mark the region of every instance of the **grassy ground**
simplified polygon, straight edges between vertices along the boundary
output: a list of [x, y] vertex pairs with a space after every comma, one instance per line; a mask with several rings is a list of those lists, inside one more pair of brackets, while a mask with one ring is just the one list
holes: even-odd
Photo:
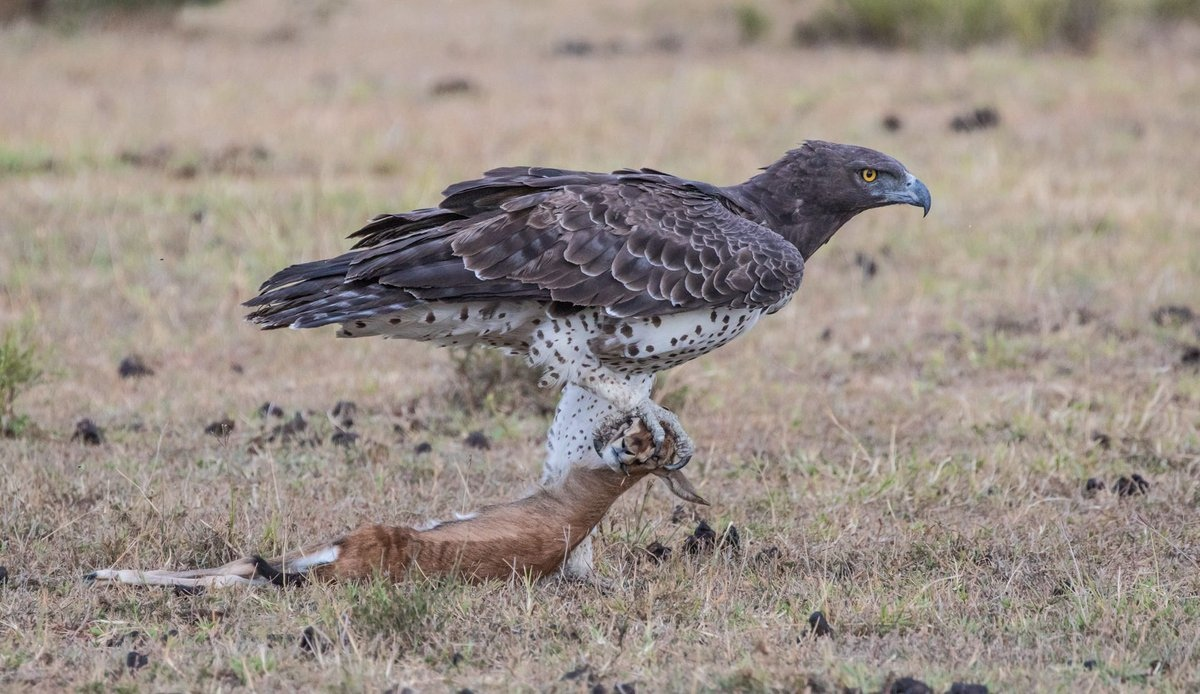
[[[62, 33], [21, 24], [0, 29], [0, 322], [28, 324], [51, 378], [16, 402], [37, 428], [0, 446], [0, 687], [103, 690], [256, 689], [580, 690], [629, 682], [642, 690], [882, 688], [892, 676], [916, 675], [941, 692], [957, 681], [986, 683], [995, 691], [1195, 691], [1200, 685], [1200, 378], [1195, 362], [1200, 322], [1165, 305], [1200, 310], [1200, 255], [1195, 148], [1200, 139], [1200, 33], [1194, 27], [1109, 34], [1091, 58], [993, 48], [965, 54], [792, 48], [781, 25], [746, 47], [733, 14], [714, 3], [418, 3], [233, 0], [214, 8], [187, 10], [171, 30]], [[418, 344], [334, 340], [326, 333], [259, 333], [240, 321], [239, 302], [279, 266], [343, 250], [342, 237], [374, 213], [433, 203], [441, 186], [499, 164], [532, 163], [599, 169], [642, 164], [720, 183], [740, 180], [807, 136], [861, 143], [893, 153], [931, 186], [933, 214], [891, 208], [859, 217], [812, 260], [800, 297], [745, 338], [669, 376], [701, 451], [690, 467], [715, 527], [738, 526], [742, 550], [691, 559], [678, 550], [695, 520], [672, 520], [674, 501], [657, 485], [627, 496], [601, 526], [599, 571], [616, 585], [605, 594], [578, 584], [375, 584], [191, 595], [84, 585], [78, 578], [93, 567], [193, 567], [333, 536], [365, 520], [407, 521], [509, 498], [538, 475], [546, 416], [519, 408], [451, 409], [444, 396], [459, 377], [446, 354]], [[302, 442], [265, 441], [278, 420], [256, 414], [266, 400], [308, 415]], [[354, 447], [333, 446], [327, 412], [339, 399], [357, 402]], [[999, 127], [955, 133], [950, 120], [985, 105], [999, 113]], [[77, 420], [89, 417], [105, 431], [102, 446], [71, 439]], [[117, 362], [136, 352], [156, 373], [121, 380]], [[1144, 494], [1114, 494], [1116, 479], [1138, 473], [1150, 484]], [[638, 558], [652, 539], [677, 550], [662, 566]], [[811, 611], [827, 614], [833, 638], [807, 637]], [[235, 426], [228, 438], [205, 435], [205, 426], [228, 416]], [[491, 440], [487, 451], [463, 443], [477, 429]], [[301, 634], [311, 625], [318, 648], [301, 648]], [[1108, 487], [1085, 495], [1088, 477]]]

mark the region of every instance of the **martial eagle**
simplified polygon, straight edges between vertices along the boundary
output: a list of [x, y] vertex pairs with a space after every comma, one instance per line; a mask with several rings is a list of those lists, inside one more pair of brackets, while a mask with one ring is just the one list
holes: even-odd
[[296, 265], [276, 273], [246, 305], [253, 308], [250, 319], [267, 328], [309, 328], [340, 323], [343, 337], [386, 336], [454, 345], [487, 345], [521, 355], [544, 370], [544, 384], [568, 384], [550, 438], [551, 458], [546, 468], [568, 466], [598, 454], [611, 465], [620, 456], [592, 449], [596, 427], [613, 412], [644, 419], [659, 444], [667, 427], [680, 443], [681, 465], [690, 457], [691, 444], [674, 414], [649, 399], [654, 373], [696, 358], [732, 340], [787, 303], [800, 285], [806, 260], [852, 217], [868, 209], [896, 204], [916, 205], [928, 213], [931, 200], [927, 187], [894, 158], [863, 147], [809, 140], [742, 184], [722, 188], [649, 169], [623, 169], [608, 174], [535, 167], [509, 167], [490, 170], [482, 178], [450, 185], [438, 207], [380, 216], [352, 235], [355, 249], [338, 257]]

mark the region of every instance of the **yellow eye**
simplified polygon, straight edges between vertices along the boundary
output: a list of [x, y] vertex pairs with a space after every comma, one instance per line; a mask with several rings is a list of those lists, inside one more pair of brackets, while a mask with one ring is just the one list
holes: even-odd
[[875, 181], [877, 177], [877, 170], [870, 168], [865, 168], [860, 171], [860, 176], [864, 181], [869, 183]]

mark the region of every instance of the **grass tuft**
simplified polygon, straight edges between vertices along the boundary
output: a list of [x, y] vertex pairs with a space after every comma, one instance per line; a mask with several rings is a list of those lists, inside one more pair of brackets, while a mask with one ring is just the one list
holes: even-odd
[[1103, 28], [1112, 15], [1112, 0], [830, 0], [808, 20], [796, 25], [793, 36], [798, 44], [849, 43], [888, 49], [920, 47], [950, 47], [963, 49], [982, 44], [1013, 42], [1032, 48], [1068, 48], [1081, 52], [1093, 50]]
[[33, 387], [42, 380], [44, 373], [41, 365], [42, 359], [38, 352], [38, 348], [30, 343], [28, 335], [22, 328], [7, 328], [4, 333], [0, 346], [0, 430], [6, 438], [18, 437], [27, 430], [31, 423], [27, 416], [15, 414], [15, 402], [18, 397]]

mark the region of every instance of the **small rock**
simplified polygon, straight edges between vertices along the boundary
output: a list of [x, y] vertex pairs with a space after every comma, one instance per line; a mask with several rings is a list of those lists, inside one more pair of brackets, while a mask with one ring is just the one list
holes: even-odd
[[131, 671], [135, 671], [144, 667], [148, 664], [149, 660], [148, 656], [135, 651], [131, 651], [126, 654], [125, 663], [126, 667]]
[[711, 551], [715, 545], [717, 536], [714, 530], [710, 527], [706, 521], [700, 520], [693, 533], [693, 534], [684, 539], [683, 550], [687, 553], [694, 555], [698, 554], [702, 551]]
[[808, 622], [810, 629], [810, 635], [817, 637], [832, 637], [833, 631], [824, 614], [820, 611], [815, 611], [808, 617]]
[[886, 114], [882, 120], [882, 125], [885, 130], [889, 132], [896, 132], [900, 130], [902, 126], [902, 122], [898, 115], [892, 114]]
[[262, 404], [257, 410], [257, 414], [262, 417], [268, 417], [283, 418], [285, 413], [282, 407], [272, 402], [269, 401]]
[[207, 425], [204, 430], [205, 434], [212, 436], [221, 438], [228, 437], [233, 431], [235, 427], [235, 422], [229, 418], [225, 418], [214, 422]]
[[1084, 669], [1089, 671], [1094, 670], [1098, 667], [1098, 662], [1093, 659], [1088, 659], [1083, 662]]
[[414, 453], [418, 455], [426, 454], [431, 453], [433, 449], [432, 445], [428, 442], [419, 442], [414, 448]]
[[661, 564], [669, 559], [672, 552], [670, 548], [657, 541], [653, 541], [643, 549], [655, 564]]
[[464, 440], [465, 445], [472, 448], [484, 450], [491, 448], [490, 439], [481, 431], [476, 430], [469, 433]]
[[981, 684], [954, 682], [946, 694], [990, 694], [987, 686]]
[[129, 355], [121, 360], [118, 367], [118, 374], [122, 379], [148, 377], [154, 375], [154, 371], [146, 365], [142, 358], [138, 355]]
[[1118, 479], [1115, 485], [1115, 490], [1119, 496], [1125, 497], [1145, 494], [1148, 490], [1150, 485], [1146, 479], [1139, 474], [1135, 473], [1129, 479], [1123, 476]]
[[73, 441], [79, 441], [86, 445], [96, 446], [104, 443], [104, 434], [102, 429], [98, 426], [89, 418], [85, 418], [78, 421], [71, 439]]
[[1090, 478], [1086, 481], [1084, 492], [1086, 496], [1090, 497], [1105, 489], [1105, 484], [1103, 481], [1096, 478]]
[[1159, 326], [1164, 327], [1178, 327], [1191, 322], [1195, 319], [1195, 315], [1191, 308], [1181, 305], [1165, 305], [1157, 308], [1153, 311], [1151, 316], [1154, 323]]
[[924, 682], [911, 677], [903, 677], [893, 681], [889, 687], [885, 690], [885, 694], [933, 694], [932, 689]]
[[1200, 364], [1200, 347], [1194, 346], [1187, 346], [1182, 352], [1180, 360], [1181, 364], [1190, 366]]

